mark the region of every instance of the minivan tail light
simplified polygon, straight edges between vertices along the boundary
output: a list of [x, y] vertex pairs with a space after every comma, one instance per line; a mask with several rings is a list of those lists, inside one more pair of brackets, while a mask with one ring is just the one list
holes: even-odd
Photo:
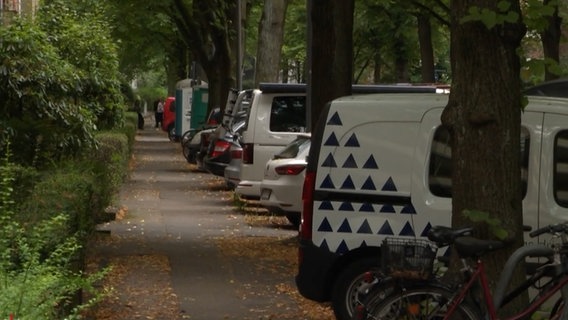
[[305, 168], [305, 165], [286, 165], [284, 166], [280, 166], [275, 168], [275, 172], [280, 175], [297, 175], [301, 173]]
[[311, 240], [312, 238], [313, 207], [315, 182], [316, 175], [315, 172], [307, 172], [304, 181], [303, 189], [302, 194], [302, 203], [301, 222], [299, 230], [299, 234], [300, 240]]
[[243, 155], [242, 160], [244, 164], [253, 164], [254, 152], [254, 144], [244, 144], [242, 148], [243, 148]]
[[216, 157], [221, 155], [230, 147], [230, 143], [227, 141], [221, 140], [217, 140], [215, 143], [213, 150], [211, 154], [211, 157]]

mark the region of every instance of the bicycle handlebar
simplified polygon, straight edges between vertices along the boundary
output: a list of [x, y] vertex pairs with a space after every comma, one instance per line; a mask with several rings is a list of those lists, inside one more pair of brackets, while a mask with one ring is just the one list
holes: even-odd
[[567, 223], [558, 223], [560, 224], [555, 224], [546, 226], [533, 231], [529, 233], [530, 238], [531, 237], [536, 237], [543, 234], [547, 233], [551, 234], [562, 233], [568, 233], [568, 227]]

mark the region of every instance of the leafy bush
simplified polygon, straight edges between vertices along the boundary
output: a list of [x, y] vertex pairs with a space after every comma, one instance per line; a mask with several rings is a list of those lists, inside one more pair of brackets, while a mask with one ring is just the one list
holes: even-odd
[[[96, 181], [96, 198], [91, 201], [106, 206], [112, 203], [127, 175], [128, 171], [128, 161], [130, 154], [130, 149], [127, 136], [119, 132], [104, 132], [97, 134], [96, 138], [98, 143], [98, 148], [93, 151], [87, 162], [92, 169], [94, 177]], [[102, 219], [96, 219], [99, 223]]]
[[0, 152], [9, 141], [13, 147], [15, 157], [21, 164], [44, 168], [68, 156], [76, 155], [92, 147], [94, 143], [94, 134], [97, 130], [123, 127], [125, 106], [120, 84], [124, 82], [118, 68], [117, 44], [112, 40], [110, 26], [104, 14], [104, 6], [99, 2], [89, 3], [87, 12], [82, 1], [53, 0], [42, 4], [35, 20], [16, 19], [8, 26], [0, 25], [0, 103]]
[[21, 211], [17, 219], [26, 225], [34, 225], [46, 219], [50, 219], [61, 214], [65, 215], [68, 227], [59, 234], [54, 234], [49, 237], [55, 245], [64, 237], [68, 234], [76, 234], [88, 235], [93, 229], [95, 224], [95, 220], [93, 208], [94, 204], [91, 200], [96, 197], [95, 192], [95, 184], [99, 183], [89, 168], [68, 162], [61, 169], [43, 172], [42, 177], [36, 184], [32, 191], [20, 208]]
[[[28, 221], [21, 213], [14, 210], [13, 187], [15, 172], [13, 165], [5, 159], [0, 165], [0, 311], [14, 315], [18, 319], [61, 319], [78, 313], [82, 306], [76, 306], [75, 298], [82, 289], [94, 293], [93, 301], [102, 297], [94, 288], [93, 284], [102, 277], [102, 272], [89, 277], [84, 277], [78, 268], [77, 262], [82, 250], [81, 242], [75, 233], [69, 232], [70, 214], [64, 204], [59, 213], [55, 213], [57, 206], [50, 210], [52, 216], [43, 215], [42, 219], [36, 217], [34, 221]], [[62, 198], [52, 190], [51, 196], [54, 203]], [[39, 206], [35, 209], [47, 210], [45, 197], [42, 202], [43, 206]], [[40, 182], [34, 189], [34, 194], [41, 186]], [[8, 314], [1, 314], [2, 318]]]

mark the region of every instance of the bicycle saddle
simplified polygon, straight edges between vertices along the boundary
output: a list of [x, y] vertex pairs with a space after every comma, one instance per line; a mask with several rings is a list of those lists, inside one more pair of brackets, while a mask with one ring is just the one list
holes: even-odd
[[484, 240], [466, 236], [455, 239], [454, 246], [458, 254], [462, 258], [475, 258], [479, 257], [488, 252], [494, 251], [505, 247], [505, 243], [501, 241], [493, 240]]
[[433, 226], [428, 232], [427, 236], [429, 240], [435, 242], [439, 248], [440, 247], [447, 246], [453, 243], [457, 238], [465, 236], [471, 235], [473, 228], [470, 227], [458, 229], [454, 229], [449, 227], [443, 226]]

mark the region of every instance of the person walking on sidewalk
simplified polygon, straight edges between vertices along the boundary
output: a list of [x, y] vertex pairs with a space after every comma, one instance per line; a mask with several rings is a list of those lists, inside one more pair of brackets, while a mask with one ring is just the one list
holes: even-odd
[[158, 129], [162, 124], [163, 120], [164, 104], [163, 99], [159, 98], [157, 101], [155, 108], [155, 128]]

